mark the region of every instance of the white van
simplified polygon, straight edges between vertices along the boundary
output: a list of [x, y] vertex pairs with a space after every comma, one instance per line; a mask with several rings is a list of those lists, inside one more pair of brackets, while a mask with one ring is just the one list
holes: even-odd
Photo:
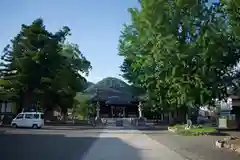
[[12, 119], [11, 126], [16, 128], [19, 127], [31, 127], [35, 129], [40, 128], [44, 126], [44, 114], [41, 112], [21, 112], [23, 113], [19, 113], [13, 120]]

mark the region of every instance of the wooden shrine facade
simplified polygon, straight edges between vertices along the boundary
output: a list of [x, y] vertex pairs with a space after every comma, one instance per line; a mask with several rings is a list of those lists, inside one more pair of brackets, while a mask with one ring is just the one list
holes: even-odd
[[138, 106], [139, 104], [139, 100], [135, 97], [129, 93], [117, 92], [109, 92], [109, 90], [98, 90], [97, 94], [93, 95], [90, 100], [93, 105], [99, 108], [100, 116], [101, 117], [106, 118], [110, 118], [137, 117], [139, 116]]

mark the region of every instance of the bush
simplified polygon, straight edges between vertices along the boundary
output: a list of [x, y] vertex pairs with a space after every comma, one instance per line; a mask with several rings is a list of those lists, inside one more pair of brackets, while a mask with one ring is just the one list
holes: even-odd
[[205, 127], [201, 125], [193, 125], [191, 129], [185, 129], [185, 125], [178, 125], [180, 124], [176, 125], [172, 127], [169, 128], [176, 130], [175, 131], [175, 132], [181, 135], [192, 136], [207, 135], [211, 133], [215, 133], [218, 131], [214, 128], [209, 127]]

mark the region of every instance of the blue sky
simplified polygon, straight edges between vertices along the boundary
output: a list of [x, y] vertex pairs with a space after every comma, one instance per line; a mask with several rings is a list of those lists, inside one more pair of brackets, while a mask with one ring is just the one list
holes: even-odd
[[72, 31], [72, 36], [69, 38], [70, 42], [77, 43], [80, 47], [80, 49], [87, 58], [92, 64], [93, 68], [90, 74], [87, 78], [89, 81], [96, 82], [108, 76], [122, 78], [119, 76], [120, 72], [119, 66], [122, 64], [122, 57], [118, 56], [118, 51], [117, 49], [120, 32], [124, 23], [130, 22], [130, 16], [127, 10], [130, 7], [137, 7], [138, 3], [137, 0], [71, 0], [43, 0], [39, 1], [33, 0], [0, 0], [0, 17], [1, 21], [0, 30], [0, 50], [4, 48], [9, 42], [20, 30], [21, 24], [30, 24], [35, 19], [41, 17], [43, 18], [47, 28], [51, 31], [56, 31], [65, 25], [69, 26]]
[[[119, 67], [122, 62], [122, 57], [118, 56], [118, 41], [123, 24], [130, 22], [130, 16], [126, 9], [133, 7], [138, 7], [138, 0], [68, 0], [43, 0], [39, 1], [35, 0], [0, 0], [0, 17], [1, 21], [0, 30], [0, 50], [4, 48], [9, 42], [20, 30], [21, 24], [30, 24], [35, 19], [41, 17], [43, 18], [47, 27], [51, 31], [56, 31], [65, 25], [69, 26], [72, 31], [72, 36], [69, 38], [70, 42], [77, 43], [80, 47], [80, 49], [87, 58], [92, 64], [93, 68], [90, 74], [87, 78], [89, 81], [96, 82], [106, 77], [115, 77], [123, 79], [118, 75], [121, 73]], [[216, 0], [208, 0], [211, 1], [218, 1]]]

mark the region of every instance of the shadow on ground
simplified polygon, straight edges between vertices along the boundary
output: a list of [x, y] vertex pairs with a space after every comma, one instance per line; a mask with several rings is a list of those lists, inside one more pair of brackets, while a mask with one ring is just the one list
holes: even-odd
[[102, 129], [105, 127], [101, 126], [95, 126], [97, 127], [89, 126], [44, 126], [46, 127], [42, 128], [42, 130], [91, 130], [98, 129]]
[[138, 130], [143, 131], [167, 131], [168, 130], [168, 126], [163, 126], [165, 125], [161, 126], [154, 126], [148, 125], [145, 127], [136, 127]]
[[[105, 127], [103, 126], [82, 126], [78, 125], [77, 127], [77, 125], [73, 126], [69, 125], [55, 125], [49, 126], [51, 125], [47, 125], [42, 128], [40, 129], [43, 130], [85, 130], [98, 129], [102, 129]], [[0, 130], [1, 128], [3, 129], [7, 128], [6, 129], [12, 128], [12, 127], [8, 125], [9, 126], [5, 125], [7, 126], [0, 126]], [[33, 129], [31, 128], [26, 128], [22, 127], [20, 128], [29, 129]]]
[[40, 160], [67, 160], [80, 159], [83, 155], [90, 147], [97, 138], [91, 137], [66, 137], [63, 135], [53, 135], [41, 134], [37, 135], [29, 134], [7, 134], [1, 133], [0, 138], [1, 145], [0, 150], [1, 160], [25, 160], [29, 159]]
[[140, 160], [141, 158], [137, 156], [139, 155], [136, 149], [130, 146], [117, 138], [111, 138], [105, 137], [101, 138], [102, 144], [100, 148], [98, 148], [98, 153], [90, 153], [92, 157], [84, 157], [88, 154], [85, 153], [91, 152], [91, 146], [95, 146], [93, 144], [97, 143], [99, 139], [98, 137], [92, 137], [87, 135], [80, 137], [82, 135], [73, 135], [75, 136], [60, 134], [22, 134], [20, 133], [10, 134], [0, 130], [0, 160], [26, 160], [30, 159], [39, 160], [79, 160], [83, 159], [88, 160], [100, 159], [93, 156], [104, 156], [104, 153], [108, 153], [111, 158], [109, 159], [116, 159], [124, 155], [131, 154], [132, 157], [127, 157], [127, 159]]
[[232, 132], [230, 131], [235, 132], [240, 132], [240, 128], [238, 129], [224, 129], [218, 128], [219, 131], [227, 131]]
[[46, 126], [43, 128], [41, 129], [46, 130], [94, 130], [98, 129], [99, 130], [103, 129], [114, 130], [132, 130], [149, 131], [160, 131], [167, 130], [167, 126], [156, 127], [150, 126], [134, 126], [130, 125], [122, 126], [110, 125], [107, 125], [103, 126], [94, 126], [96, 127], [90, 126], [88, 127], [84, 126], [86, 127], [80, 126]]
[[209, 133], [206, 135], [211, 136], [230, 136], [230, 134], [225, 132], [211, 132], [213, 133]]
[[219, 132], [224, 133], [230, 136], [233, 136], [240, 137], [240, 129], [218, 129], [218, 131], [221, 131]]
[[[100, 126], [73, 126], [65, 125], [59, 126], [61, 125], [54, 126], [56, 125], [50, 126], [51, 125], [47, 125], [40, 129], [41, 130], [68, 130], [66, 131], [73, 130], [80, 130], [78, 131], [85, 130], [99, 130], [99, 131], [103, 129], [114, 130], [129, 130], [152, 131], [162, 131], [166, 130], [167, 132], [167, 126], [156, 126], [158, 127], [150, 126], [135, 126], [131, 125], [121, 126], [112, 125]], [[14, 129], [10, 126], [1, 126], [0, 129]], [[25, 129], [29, 129], [31, 130], [33, 128], [23, 128]]]

